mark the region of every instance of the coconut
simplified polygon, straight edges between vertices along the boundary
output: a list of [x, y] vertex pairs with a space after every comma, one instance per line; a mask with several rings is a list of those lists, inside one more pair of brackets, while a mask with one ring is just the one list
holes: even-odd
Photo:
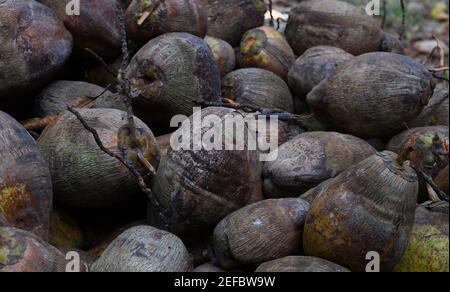
[[[47, 128], [41, 136], [38, 142], [40, 150], [50, 166], [55, 194], [55, 200], [66, 206], [89, 208], [105, 207], [135, 199], [140, 190], [136, 179], [121, 162], [102, 151], [97, 144], [93, 136], [71, 112], [64, 112], [55, 123]], [[151, 130], [141, 121], [135, 118], [139, 145], [137, 149], [130, 149], [129, 129], [127, 125], [127, 113], [112, 109], [80, 109], [79, 112], [88, 125], [97, 131], [104, 146], [111, 151], [122, 156], [147, 178], [148, 172], [137, 160], [137, 153], [142, 154], [156, 170], [160, 157], [159, 150]]]
[[310, 207], [308, 203], [300, 199], [293, 198], [289, 199], [268, 200], [262, 201], [245, 207], [229, 215], [219, 223], [214, 232], [214, 239], [213, 243], [214, 253], [221, 267], [227, 269], [237, 268], [243, 266], [257, 266], [265, 262], [293, 254], [297, 253], [301, 250], [302, 235], [305, 217]]
[[314, 88], [307, 96], [307, 101], [318, 118], [327, 123], [335, 130], [351, 134], [363, 138], [377, 138], [398, 133], [404, 129], [404, 123], [409, 122], [418, 116], [433, 94], [434, 86], [434, 79], [425, 66], [406, 56], [390, 53], [370, 53], [355, 58], [340, 65], [332, 75]]
[[315, 46], [324, 45], [339, 47], [352, 54], [357, 55], [377, 51], [382, 39], [382, 32], [379, 24], [375, 19], [367, 15], [363, 9], [358, 8], [351, 4], [342, 1], [328, 0], [308, 0], [302, 2], [290, 11], [288, 23], [285, 31], [286, 37], [291, 46], [297, 55], [301, 55], [308, 49]]
[[48, 235], [49, 221], [52, 204], [52, 184], [49, 169], [47, 164], [42, 157], [34, 140], [26, 130], [20, 124], [7, 114], [0, 111], [0, 212], [10, 224], [34, 233], [40, 237], [46, 239]]
[[92, 272], [188, 272], [192, 271], [192, 264], [187, 250], [183, 243], [179, 238], [172, 234], [149, 226], [139, 226], [127, 230], [123, 233], [111, 243], [103, 254], [92, 266]]
[[364, 160], [370, 156], [376, 153], [375, 149], [363, 140], [349, 135], [331, 132], [309, 132], [301, 134], [279, 147], [276, 160], [267, 162], [264, 166], [263, 176], [264, 178], [264, 193], [266, 197], [286, 197], [297, 196], [325, 181], [336, 176], [348, 168]]
[[11, 98], [19, 96], [25, 96], [36, 91], [40, 87], [46, 84], [54, 76], [67, 60], [72, 51], [72, 37], [51, 9], [33, 0], [5, 0], [0, 3], [0, 46], [0, 95], [0, 103], [6, 98]]

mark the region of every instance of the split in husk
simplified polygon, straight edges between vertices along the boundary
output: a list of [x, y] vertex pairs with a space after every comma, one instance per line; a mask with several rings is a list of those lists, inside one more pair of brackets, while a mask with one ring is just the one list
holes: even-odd
[[49, 221], [52, 204], [52, 185], [51, 178], [48, 166], [41, 155], [35, 141], [25, 129], [20, 124], [7, 114], [0, 111], [0, 211], [8, 222], [12, 225], [34, 233], [41, 238], [46, 239], [48, 235]]
[[65, 271], [65, 256], [59, 250], [52, 246], [51, 246], [41, 239], [30, 233], [22, 230], [11, 227], [0, 227], [0, 272], [61, 272]]
[[217, 38], [209, 36], [206, 36], [204, 39], [210, 48], [215, 58], [217, 63], [218, 63], [221, 76], [224, 76], [235, 69], [236, 65], [236, 59], [235, 52], [232, 46], [227, 42]]
[[357, 55], [377, 51], [382, 38], [382, 32], [379, 24], [375, 19], [367, 15], [363, 9], [358, 8], [351, 4], [342, 1], [326, 0], [308, 0], [302, 2], [291, 10], [285, 33], [288, 41], [296, 54], [301, 55], [308, 49], [315, 46], [324, 45], [339, 47], [352, 54]]
[[197, 106], [198, 101], [220, 101], [220, 74], [218, 66], [208, 45], [201, 38], [185, 33], [169, 33], [156, 38], [147, 43], [133, 58], [128, 68], [133, 91], [138, 92], [139, 96], [134, 99], [134, 105], [135, 114], [142, 119], [151, 127], [158, 127], [169, 128], [171, 117], [181, 114], [188, 116], [192, 115], [193, 107]]
[[413, 169], [405, 162], [398, 161], [399, 157], [391, 152], [381, 152], [348, 169], [340, 175], [316, 188], [311, 209], [306, 220], [303, 240], [305, 254], [309, 256], [316, 256], [346, 267], [355, 272], [364, 272], [368, 263], [366, 257], [368, 252], [377, 252], [380, 256], [380, 270], [387, 272], [392, 271], [400, 261], [407, 246], [413, 225], [419, 186], [417, 176]]
[[60, 209], [53, 209], [50, 219], [49, 243], [54, 246], [60, 249], [62, 248], [69, 249], [78, 249], [82, 247], [83, 241], [83, 237], [82, 232], [80, 228], [77, 223], [72, 219], [68, 213], [63, 211]]
[[203, 7], [199, 4], [197, 0], [167, 0], [163, 1], [159, 0], [132, 0], [125, 14], [125, 19], [127, 28], [127, 32], [130, 39], [139, 44], [144, 44], [156, 37], [163, 34], [173, 32], [186, 32], [201, 37], [206, 36], [207, 26], [207, 20], [206, 13]]
[[232, 269], [244, 266], [257, 266], [265, 262], [294, 254], [299, 253], [301, 249], [302, 235], [306, 215], [310, 207], [309, 203], [297, 198], [288, 199], [266, 200], [245, 207], [229, 215], [219, 223], [214, 232], [214, 254], [221, 267], [227, 269]]
[[283, 35], [273, 28], [268, 26], [263, 26], [251, 30], [245, 33], [241, 42], [238, 57], [238, 63], [241, 68], [259, 68], [271, 71], [285, 80], [287, 80], [288, 73], [295, 61], [295, 57], [294, 53]]
[[418, 117], [408, 123], [408, 126], [412, 128], [419, 127], [423, 127], [440, 125], [449, 126], [449, 93], [448, 88], [444, 90], [437, 90], [433, 95], [429, 103], [422, 111]]
[[237, 46], [245, 32], [249, 30], [264, 25], [264, 17], [266, 10], [265, 0], [229, 0], [225, 1], [221, 0], [200, 0], [201, 5], [205, 8], [208, 20], [208, 27], [207, 34], [211, 36], [225, 40], [233, 46]]
[[[55, 194], [55, 200], [65, 206], [89, 208], [105, 207], [135, 199], [140, 190], [136, 179], [121, 162], [102, 151], [96, 143], [92, 134], [86, 130], [76, 116], [69, 112], [64, 112], [56, 123], [47, 128], [41, 136], [38, 142], [40, 150], [50, 166]], [[108, 149], [122, 156], [146, 177], [148, 170], [138, 162], [138, 155], [142, 155], [156, 169], [159, 163], [160, 156], [156, 141], [150, 129], [139, 119], [135, 119], [139, 145], [138, 149], [131, 149], [130, 144], [129, 129], [127, 125], [127, 113], [112, 109], [79, 109], [80, 114], [90, 127], [96, 129], [104, 146]]]
[[404, 124], [416, 118], [427, 104], [433, 93], [435, 83], [432, 76], [425, 66], [406, 56], [390, 53], [370, 53], [355, 58], [340, 65], [332, 75], [314, 88], [307, 96], [307, 101], [318, 118], [327, 123], [334, 130], [354, 135], [363, 138], [379, 138], [395, 134], [404, 129]]
[[362, 161], [376, 153], [376, 150], [364, 141], [353, 136], [330, 132], [308, 132], [299, 135], [286, 143], [280, 146], [277, 151], [278, 156], [276, 160], [267, 162], [264, 166], [263, 176], [264, 178], [264, 193], [266, 197], [290, 197], [297, 196], [325, 181], [336, 176], [348, 168]]
[[[177, 234], [196, 233], [212, 229], [223, 218], [230, 213], [246, 205], [255, 189], [261, 174], [261, 165], [258, 151], [250, 149], [245, 137], [244, 141], [234, 141], [242, 144], [244, 150], [229, 151], [225, 150], [206, 150], [204, 146], [200, 151], [171, 149], [161, 164], [153, 181], [152, 189], [164, 208], [169, 214], [169, 221], [170, 229]], [[221, 136], [227, 118], [238, 118], [243, 116], [232, 109], [211, 107], [202, 110], [201, 114], [195, 115], [189, 119], [189, 123], [184, 123], [179, 130], [172, 135], [174, 142], [182, 138], [188, 141], [191, 146], [194, 141], [191, 133], [206, 135], [214, 133]], [[200, 129], [193, 131], [193, 120], [203, 118], [210, 115], [215, 115], [220, 118], [222, 129], [217, 125], [205, 125]], [[150, 205], [149, 218], [155, 217], [153, 206]], [[221, 140], [219, 149], [225, 149], [225, 141]], [[209, 138], [218, 139], [215, 135]]]
[[354, 56], [337, 47], [325, 46], [317, 46], [306, 50], [304, 54], [295, 61], [295, 63], [289, 72], [288, 82], [289, 86], [295, 96], [296, 95], [304, 100], [309, 92], [322, 81], [330, 76], [336, 69], [338, 65], [354, 58]]
[[188, 272], [192, 271], [192, 264], [187, 250], [182, 241], [174, 235], [149, 226], [139, 226], [127, 230], [111, 243], [99, 259], [92, 265], [92, 272]]
[[87, 57], [92, 57], [84, 50], [87, 48], [91, 49], [97, 54], [106, 59], [114, 58], [119, 56], [121, 51], [121, 41], [119, 23], [116, 14], [116, 0], [95, 0], [83, 1], [80, 5], [80, 15], [71, 15], [67, 13], [67, 7], [70, 7], [70, 0], [39, 0], [40, 2], [53, 9], [57, 15], [64, 23], [73, 36], [75, 53], [80, 56]]
[[51, 9], [33, 0], [5, 0], [0, 3], [0, 45], [0, 73], [0, 104], [3, 99], [32, 94], [41, 86], [45, 85], [54, 76], [67, 60], [72, 51], [72, 37]]
[[248, 105], [260, 108], [278, 109], [292, 113], [294, 110], [294, 103], [293, 98], [287, 85], [283, 79], [271, 72], [263, 69], [255, 68], [247, 68], [234, 71], [226, 75], [222, 80], [222, 97], [233, 101], [243, 105]]
[[419, 208], [416, 213], [415, 224], [413, 228], [411, 238], [409, 242], [408, 247], [395, 271], [400, 272], [449, 272], [449, 220], [448, 215], [433, 213], [423, 208]]
[[299, 273], [322, 272], [332, 273], [339, 272], [351, 272], [345, 268], [331, 262], [318, 258], [313, 257], [295, 256], [291, 256], [264, 263], [259, 266], [256, 271], [258, 273], [266, 273], [295, 272]]

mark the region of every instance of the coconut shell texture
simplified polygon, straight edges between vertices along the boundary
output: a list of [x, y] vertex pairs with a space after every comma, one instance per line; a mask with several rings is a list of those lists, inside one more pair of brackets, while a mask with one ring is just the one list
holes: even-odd
[[5, 0], [0, 2], [0, 45], [0, 99], [22, 96], [32, 93], [51, 79], [56, 72], [62, 67], [72, 52], [72, 37], [51, 9], [35, 1], [15, 0]]
[[206, 263], [206, 264], [201, 265], [195, 268], [193, 272], [200, 273], [221, 273], [225, 272], [224, 270], [210, 263]]
[[279, 273], [292, 272], [301, 273], [322, 272], [326, 273], [345, 272], [351, 272], [345, 268], [331, 262], [318, 258], [313, 257], [295, 256], [290, 256], [283, 258], [279, 259], [265, 263], [259, 266], [256, 271], [258, 273]]
[[386, 52], [388, 52], [400, 54], [404, 54], [405, 48], [404, 44], [403, 44], [398, 35], [390, 34], [392, 33], [383, 32], [382, 37], [381, 43], [380, 44], [379, 51]]
[[405, 162], [402, 166], [397, 162], [398, 156], [391, 152], [381, 152], [352, 167], [337, 177], [317, 188], [318, 193], [307, 216], [304, 233], [304, 249], [306, 255], [319, 257], [343, 266], [354, 272], [364, 272], [368, 263], [366, 259], [366, 254], [371, 251], [379, 252], [381, 261], [380, 266], [381, 271], [389, 272], [393, 270], [400, 261], [407, 246], [413, 225], [419, 186], [416, 174], [412, 168]]
[[242, 39], [238, 56], [238, 63], [241, 68], [260, 68], [268, 70], [276, 74], [286, 80], [289, 71], [295, 61], [295, 57], [294, 53], [283, 35], [273, 28], [268, 26], [264, 26], [247, 31]]
[[397, 272], [449, 272], [449, 219], [447, 215], [430, 212], [423, 208], [417, 208], [415, 223], [407, 249], [400, 263], [395, 270]]
[[[160, 35], [172, 32], [186, 32], [203, 38], [206, 34], [207, 30], [207, 19], [205, 9], [199, 5], [199, 0], [167, 0], [163, 1], [157, 0], [132, 0], [125, 14], [125, 18], [128, 36], [137, 43], [143, 44]], [[146, 12], [152, 12], [141, 25], [138, 24]]]
[[103, 254], [92, 266], [92, 272], [188, 272], [192, 271], [192, 263], [188, 252], [182, 241], [174, 235], [149, 226], [139, 226], [127, 230], [123, 233], [111, 243]]
[[298, 253], [301, 249], [302, 233], [306, 215], [310, 207], [309, 203], [297, 198], [288, 199], [268, 200], [262, 201], [245, 207], [229, 215], [219, 223], [214, 232], [214, 239], [213, 241], [214, 253], [221, 266], [226, 269], [231, 269], [243, 266], [257, 266], [265, 262]]
[[99, 86], [85, 82], [75, 81], [55, 81], [41, 91], [36, 100], [34, 111], [36, 116], [43, 117], [60, 114], [67, 109], [67, 106], [73, 106], [81, 98], [86, 97], [93, 100], [91, 107], [98, 108], [113, 108], [122, 110], [126, 110], [126, 108], [122, 97], [111, 92]]
[[[243, 141], [243, 150], [234, 151], [220, 150], [208, 151], [204, 149], [199, 151], [170, 149], [161, 164], [153, 181], [152, 189], [164, 208], [169, 214], [169, 223], [171, 230], [177, 234], [191, 232], [200, 232], [211, 229], [228, 214], [246, 205], [255, 189], [261, 174], [261, 165], [258, 151], [249, 149], [247, 141]], [[240, 114], [231, 109], [213, 107], [202, 110], [201, 117], [212, 115], [218, 116], [222, 122], [222, 132], [225, 127], [225, 119], [227, 115], [234, 117], [241, 117]], [[190, 124], [184, 124], [176, 133], [172, 134], [173, 139], [177, 139], [185, 133], [193, 133], [193, 121], [194, 117], [190, 117]], [[194, 132], [204, 134], [221, 129], [210, 126], [205, 126]], [[192, 135], [188, 141], [193, 142]], [[150, 217], [155, 214], [150, 213]]]
[[[85, 129], [76, 116], [69, 112], [65, 112], [60, 117], [57, 122], [46, 129], [38, 141], [39, 147], [50, 167], [55, 193], [55, 199], [63, 205], [88, 208], [109, 206], [133, 199], [135, 194], [139, 193], [139, 188], [136, 179], [123, 164], [116, 159], [111, 157], [100, 149], [91, 133]], [[104, 146], [111, 151], [123, 156], [143, 174], [147, 173], [137, 162], [135, 152], [128, 147], [129, 140], [127, 132], [127, 113], [112, 109], [78, 109], [80, 113], [89, 126], [96, 129]], [[160, 156], [156, 141], [150, 129], [139, 119], [135, 119], [138, 135], [140, 150], [146, 159], [157, 169], [159, 162]]]
[[48, 166], [41, 155], [35, 141], [25, 129], [20, 124], [7, 114], [0, 111], [0, 211], [10, 224], [34, 233], [41, 238], [46, 239], [48, 235], [50, 213], [52, 206], [52, 185], [51, 178]]
[[382, 32], [380, 26], [376, 20], [367, 15], [363, 9], [358, 8], [351, 4], [342, 1], [328, 0], [308, 0], [302, 2], [296, 7], [291, 10], [285, 32], [288, 41], [296, 54], [301, 55], [308, 49], [315, 46], [324, 45], [339, 47], [354, 55], [360, 55], [365, 53], [377, 51], [379, 47], [382, 37]]
[[370, 53], [355, 58], [340, 65], [332, 75], [317, 86], [307, 95], [307, 101], [317, 117], [339, 132], [348, 133], [363, 138], [374, 138], [392, 135], [397, 133], [404, 129], [404, 124], [417, 117], [432, 96], [434, 88], [434, 80], [426, 67], [411, 58], [401, 55], [389, 53]]
[[206, 36], [204, 39], [210, 48], [213, 54], [215, 59], [218, 64], [221, 76], [224, 76], [235, 69], [236, 65], [236, 55], [234, 50], [232, 46], [227, 42], [220, 39], [209, 36]]
[[440, 125], [449, 126], [449, 95], [448, 88], [444, 90], [439, 90], [434, 93], [428, 105], [424, 108], [419, 116], [410, 122], [408, 124], [410, 128], [431, 126]]
[[57, 15], [64, 23], [73, 36], [75, 53], [84, 57], [91, 57], [91, 55], [85, 52], [85, 48], [89, 48], [102, 57], [108, 59], [118, 57], [121, 52], [121, 42], [119, 24], [115, 13], [116, 5], [116, 0], [80, 0], [80, 15], [67, 15], [66, 8], [71, 0], [40, 0], [38, 1], [53, 9]]
[[222, 81], [222, 97], [229, 99], [244, 105], [249, 105], [258, 108], [262, 108], [277, 109], [289, 112], [294, 112], [294, 102], [288, 86], [283, 79], [269, 71], [257, 68], [246, 68], [237, 70], [230, 73], [225, 76]]
[[440, 138], [445, 140], [449, 140], [449, 126], [432, 126], [430, 127], [421, 127], [407, 130], [393, 137], [389, 142], [387, 146], [387, 149], [398, 154], [405, 150], [406, 142], [412, 139], [420, 139], [431, 148], [432, 144], [433, 137], [437, 134]]
[[221, 0], [200, 0], [200, 3], [205, 7], [208, 21], [208, 27], [207, 34], [214, 37], [225, 40], [233, 46], [237, 46], [245, 32], [249, 30], [263, 25], [266, 11], [266, 6], [264, 0], [229, 0], [225, 1]]
[[218, 66], [208, 45], [201, 38], [185, 33], [169, 33], [156, 38], [147, 43], [132, 59], [128, 69], [133, 90], [140, 93], [134, 101], [135, 114], [151, 126], [169, 127], [170, 118], [175, 115], [182, 114], [188, 116], [192, 115], [193, 107], [198, 106], [197, 101], [220, 101], [220, 74]]
[[365, 141], [349, 135], [331, 132], [309, 132], [301, 134], [279, 147], [276, 160], [265, 163], [263, 172], [264, 182], [264, 193], [266, 197], [286, 197], [297, 196], [325, 181], [336, 176], [350, 167], [362, 161], [376, 153], [376, 150]]
[[0, 227], [0, 272], [65, 272], [65, 256], [58, 250], [32, 234], [22, 230], [10, 227]]
[[337, 47], [325, 46], [317, 46], [306, 50], [304, 54], [295, 61], [295, 63], [289, 72], [288, 81], [289, 86], [294, 95], [305, 99], [308, 93], [312, 91], [312, 89], [335, 72], [337, 66], [354, 58], [354, 56]]

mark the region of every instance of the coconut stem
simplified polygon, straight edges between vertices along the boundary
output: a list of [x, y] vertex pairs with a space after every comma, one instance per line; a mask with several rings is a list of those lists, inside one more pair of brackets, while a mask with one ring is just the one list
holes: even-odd
[[128, 75], [129, 52], [128, 47], [126, 30], [123, 9], [120, 1], [116, 1], [116, 6], [115, 12], [119, 23], [122, 46], [121, 45], [122, 55], [122, 61], [121, 68], [119, 73], [120, 89], [121, 92], [125, 98], [125, 104], [127, 108], [127, 113], [128, 125], [130, 129], [131, 148], [134, 149], [138, 148], [139, 145], [136, 132], [136, 125], [134, 120], [134, 116], [132, 108], [132, 104], [131, 85]]

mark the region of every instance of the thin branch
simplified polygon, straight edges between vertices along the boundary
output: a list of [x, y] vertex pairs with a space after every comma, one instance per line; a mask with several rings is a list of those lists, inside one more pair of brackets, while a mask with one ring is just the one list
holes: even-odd
[[277, 116], [279, 120], [290, 124], [294, 124], [299, 126], [308, 131], [308, 127], [305, 124], [301, 116], [289, 113], [278, 109], [274, 109], [260, 108], [249, 105], [244, 105], [236, 103], [220, 102], [209, 102], [201, 101], [197, 102], [200, 106], [205, 107], [222, 107], [234, 109], [243, 111], [247, 113], [255, 113], [259, 117], [264, 117], [269, 118], [272, 116]]
[[433, 179], [430, 176], [420, 169], [419, 168], [412, 165], [413, 169], [414, 168], [418, 175], [422, 177], [425, 181], [434, 191], [439, 198], [444, 201], [449, 202], [449, 196], [437, 186]]
[[95, 52], [91, 49], [89, 48], [85, 48], [85, 52], [86, 51], [93, 56], [102, 67], [113, 77], [114, 77], [115, 81], [118, 81], [117, 77], [117, 73], [112, 70], [110, 66], [104, 61], [102, 57], [101, 57]]
[[401, 30], [399, 36], [400, 41], [403, 42], [405, 36], [406, 28], [406, 7], [404, 1], [405, 0], [400, 0], [401, 9], [402, 13], [402, 21]]
[[272, 27], [276, 26], [274, 24], [273, 7], [273, 1], [271, 0], [269, 0], [269, 7], [270, 19], [269, 23], [271, 27]]
[[382, 15], [382, 29], [384, 29], [386, 24], [387, 16], [387, 2], [388, 1], [384, 0], [382, 2], [383, 17]]

